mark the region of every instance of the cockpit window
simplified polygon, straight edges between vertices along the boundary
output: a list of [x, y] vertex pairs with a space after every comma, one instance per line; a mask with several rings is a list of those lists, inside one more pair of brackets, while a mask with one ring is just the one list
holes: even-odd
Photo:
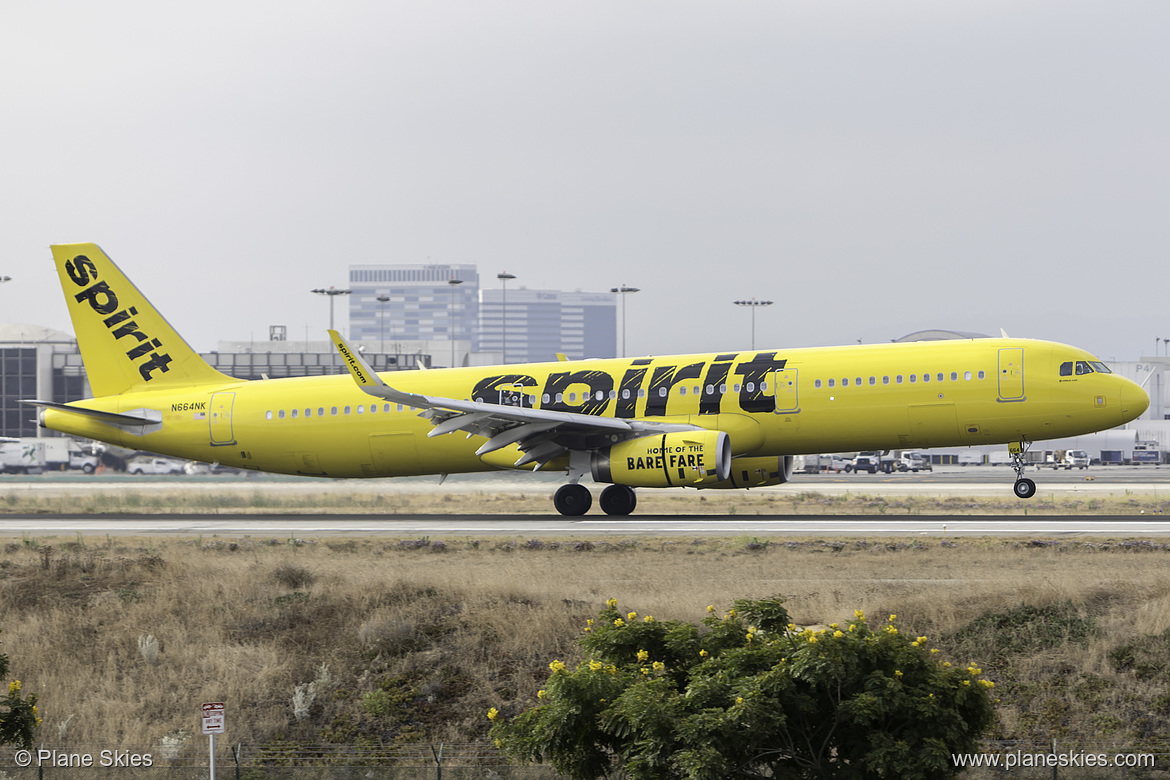
[[1070, 361], [1060, 364], [1060, 376], [1077, 376], [1094, 373], [1099, 373], [1108, 374], [1113, 372], [1103, 363], [1099, 361]]

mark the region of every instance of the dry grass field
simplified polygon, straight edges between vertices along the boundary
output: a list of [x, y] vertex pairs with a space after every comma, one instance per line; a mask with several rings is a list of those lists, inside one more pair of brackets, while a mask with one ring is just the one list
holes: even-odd
[[11, 658], [11, 676], [39, 695], [44, 722], [39, 739], [47, 746], [153, 747], [198, 740], [198, 705], [223, 699], [229, 707], [231, 740], [254, 745], [305, 742], [395, 746], [420, 740], [466, 742], [484, 738], [489, 706], [511, 715], [532, 701], [552, 659], [573, 660], [579, 630], [608, 598], [657, 619], [701, 620], [709, 603], [726, 609], [733, 599], [784, 595], [795, 621], [808, 625], [848, 620], [859, 607], [870, 615], [896, 614], [903, 629], [925, 636], [956, 664], [973, 661], [986, 670], [1001, 700], [996, 738], [1101, 740], [1132, 747], [1170, 732], [1170, 549], [1148, 541], [959, 539], [762, 541], [714, 539], [595, 541], [564, 539], [142, 539], [80, 537], [0, 539], [0, 646]]

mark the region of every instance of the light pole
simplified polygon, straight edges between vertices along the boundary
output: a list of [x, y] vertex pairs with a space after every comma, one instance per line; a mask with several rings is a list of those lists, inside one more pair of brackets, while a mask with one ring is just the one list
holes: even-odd
[[380, 312], [380, 349], [383, 354], [385, 354], [384, 341], [384, 331], [385, 305], [391, 298], [385, 294], [379, 294], [375, 299], [381, 303]]
[[451, 367], [455, 368], [455, 292], [456, 286], [462, 283], [462, 280], [453, 277], [448, 280], [451, 293], [451, 300], [449, 310], [449, 337], [451, 341]]
[[506, 343], [506, 284], [508, 280], [515, 279], [515, 276], [504, 271], [504, 272], [497, 274], [497, 279], [501, 280], [502, 286], [502, 363], [507, 364]]
[[334, 298], [339, 295], [345, 295], [349, 294], [353, 291], [349, 289], [338, 289], [331, 286], [327, 289], [321, 288], [314, 289], [310, 292], [328, 296], [330, 305], [330, 329], [334, 330]]
[[739, 300], [732, 302], [738, 306], [745, 306], [750, 308], [751, 312], [751, 349], [755, 350], [755, 312], [758, 307], [773, 305], [773, 301], [767, 300], [759, 300], [752, 298], [745, 300]]
[[611, 288], [610, 293], [621, 294], [622, 306], [622, 357], [626, 357], [626, 310], [625, 301], [627, 293], [635, 293], [641, 290], [639, 288], [627, 286], [623, 284], [619, 287]]

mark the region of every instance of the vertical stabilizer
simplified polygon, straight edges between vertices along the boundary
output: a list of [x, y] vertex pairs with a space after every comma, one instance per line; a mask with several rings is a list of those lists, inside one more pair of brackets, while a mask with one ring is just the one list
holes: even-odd
[[77, 243], [51, 246], [90, 385], [95, 396], [113, 395], [132, 390], [185, 385], [215, 384], [234, 381], [210, 366], [190, 347], [113, 262], [95, 243]]

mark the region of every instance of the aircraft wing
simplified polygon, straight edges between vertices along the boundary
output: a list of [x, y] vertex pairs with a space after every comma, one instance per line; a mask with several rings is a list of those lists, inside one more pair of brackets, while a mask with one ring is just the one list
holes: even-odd
[[524, 454], [513, 466], [518, 467], [535, 462], [537, 468], [572, 449], [586, 450], [608, 445], [618, 440], [675, 430], [697, 430], [696, 426], [658, 423], [478, 402], [404, 392], [389, 386], [377, 375], [360, 354], [351, 349], [336, 330], [328, 330], [329, 334], [356, 383], [364, 392], [387, 401], [422, 409], [423, 415], [432, 421], [433, 427], [427, 436], [432, 437], [460, 431], [489, 439], [476, 452], [479, 457], [515, 443]]

